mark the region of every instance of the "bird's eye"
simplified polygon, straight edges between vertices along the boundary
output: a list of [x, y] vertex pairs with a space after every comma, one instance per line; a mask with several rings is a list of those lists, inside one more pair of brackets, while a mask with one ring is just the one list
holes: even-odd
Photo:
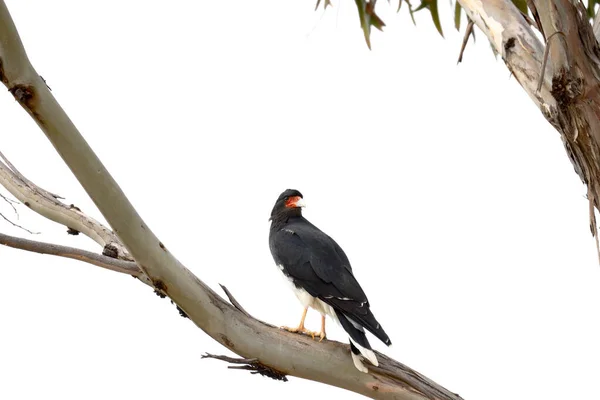
[[290, 200], [289, 199], [289, 196], [287, 196], [283, 199], [286, 201]]

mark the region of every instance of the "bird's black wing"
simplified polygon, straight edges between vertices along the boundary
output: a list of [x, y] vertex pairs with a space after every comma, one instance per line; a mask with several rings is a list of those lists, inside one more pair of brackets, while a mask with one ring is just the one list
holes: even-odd
[[[367, 329], [385, 343], [389, 345], [390, 341], [370, 310], [366, 295], [354, 276], [347, 256], [334, 240], [304, 219], [296, 223], [290, 223], [276, 232], [272, 232], [271, 243], [271, 249], [276, 262], [283, 267], [283, 272], [291, 278], [296, 286], [301, 287], [314, 297], [318, 298], [335, 309], [334, 310]], [[341, 320], [342, 325], [346, 322]]]

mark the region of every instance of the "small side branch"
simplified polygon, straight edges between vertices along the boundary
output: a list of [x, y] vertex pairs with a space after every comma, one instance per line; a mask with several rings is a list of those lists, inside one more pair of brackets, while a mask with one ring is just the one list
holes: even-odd
[[131, 275], [138, 278], [142, 278], [143, 274], [135, 262], [126, 261], [113, 258], [103, 255], [71, 247], [30, 240], [16, 237], [0, 233], [0, 244], [10, 247], [27, 251], [63, 257], [78, 260], [117, 272]]
[[275, 370], [263, 364], [261, 364], [257, 358], [248, 359], [244, 358], [234, 358], [226, 356], [206, 353], [200, 357], [203, 359], [208, 358], [216, 359], [238, 365], [228, 366], [229, 369], [238, 369], [251, 371], [251, 374], [259, 374], [275, 380], [279, 380], [284, 382], [288, 381], [286, 374]]
[[249, 317], [252, 317], [241, 305], [234, 297], [231, 293], [224, 285], [220, 284], [219, 285], [225, 293], [232, 305], [238, 309], [238, 310], [244, 314]]
[[465, 36], [464, 36], [460, 51], [459, 56], [457, 63], [461, 63], [462, 61], [464, 52], [470, 36], [472, 34], [474, 35], [473, 31], [474, 23], [471, 19], [469, 19], [467, 27], [466, 26]]
[[134, 261], [114, 232], [97, 221], [84, 213], [76, 206], [62, 203], [59, 196], [49, 192], [38, 186], [22, 175], [8, 159], [0, 151], [0, 185], [4, 186], [10, 193], [27, 207], [41, 215], [53, 221], [63, 225], [75, 231], [81, 232], [103, 247], [109, 245], [115, 250], [117, 258], [129, 261]]
[[17, 224], [9, 219], [1, 213], [0, 212], [0, 217], [10, 224], [15, 227], [23, 230], [29, 233], [30, 234], [38, 234], [41, 232], [34, 232], [18, 224]]
[[549, 54], [550, 44], [551, 39], [557, 35], [558, 34], [562, 35], [562, 36], [564, 40], [565, 36], [564, 33], [560, 31], [556, 31], [547, 39], [545, 49], [544, 48], [543, 62], [541, 68], [538, 84], [537, 88], [537, 92], [539, 93], [542, 87], [542, 86], [544, 79], [547, 62]]
[[523, 17], [521, 11], [509, 0], [487, 1], [482, 2], [477, 0], [457, 0], [467, 15], [487, 37], [496, 53], [501, 55], [511, 73], [539, 108], [543, 104], [547, 107], [556, 107], [556, 102], [550, 92], [551, 87], [544, 85], [541, 92], [536, 91], [539, 79], [540, 64], [543, 57], [544, 46], [528, 23]]
[[2, 198], [5, 202], [9, 204], [13, 210], [13, 211], [17, 217], [18, 220], [19, 216], [17, 209], [14, 205], [14, 204], [18, 204], [18, 202], [7, 197], [1, 194], [0, 193], [0, 198]]

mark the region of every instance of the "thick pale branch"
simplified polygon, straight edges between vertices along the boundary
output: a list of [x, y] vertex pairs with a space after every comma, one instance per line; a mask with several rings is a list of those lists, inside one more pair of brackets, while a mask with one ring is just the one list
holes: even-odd
[[83, 233], [103, 247], [109, 246], [114, 252], [117, 258], [132, 261], [133, 259], [129, 254], [116, 235], [109, 229], [99, 222], [88, 216], [72, 205], [69, 206], [59, 201], [59, 197], [39, 187], [26, 178], [0, 153], [0, 157], [6, 162], [0, 161], [0, 185], [4, 186], [12, 195], [28, 207], [39, 214], [53, 221]]
[[[2, 152], [0, 152], [0, 157], [6, 164], [13, 173], [30, 186], [34, 184], [25, 177], [10, 161], [6, 158]], [[64, 199], [64, 197], [50, 192], [43, 189], [36, 185], [38, 191], [40, 191], [44, 196], [53, 198], [58, 199]]]
[[544, 48], [543, 44], [539, 40], [519, 10], [514, 5], [511, 0], [458, 0], [469, 17], [488, 38], [496, 52], [501, 55], [510, 71], [538, 106], [543, 109], [550, 109], [555, 107], [555, 99], [550, 95], [551, 79], [545, 78], [541, 91], [537, 91]]
[[599, 43], [600, 41], [600, 12], [598, 13], [597, 13], [593, 21], [593, 29], [594, 35]]
[[[597, 226], [593, 207], [599, 208], [600, 192], [600, 166], [599, 162], [600, 148], [600, 50], [592, 27], [589, 22], [585, 7], [579, 1], [565, 0], [542, 1], [534, 0], [535, 6], [540, 15], [540, 22], [548, 38], [549, 64], [553, 66], [552, 79], [552, 94], [557, 102], [556, 116], [548, 120], [561, 132], [562, 140], [576, 171], [584, 183], [588, 184], [588, 199], [591, 203], [590, 222], [593, 236], [597, 236]], [[554, 35], [558, 39], [550, 40]]]
[[[570, 64], [569, 55], [566, 48], [565, 29], [573, 29], [568, 26], [563, 27], [561, 17], [557, 15], [556, 3], [551, 1], [543, 0], [545, 1], [533, 0], [532, 2], [538, 14], [541, 27], [545, 34], [547, 51], [553, 61], [550, 65], [551, 69], [545, 71], [553, 76], [555, 70], [568, 69]], [[554, 40], [551, 39], [556, 36]], [[560, 33], [560, 35], [555, 34]]]
[[135, 262], [122, 260], [75, 248], [15, 237], [0, 233], [0, 244], [10, 247], [27, 251], [63, 257], [78, 260], [117, 272], [128, 274], [143, 279], [143, 274]]
[[0, 78], [17, 100], [42, 129], [141, 268], [152, 281], [155, 287], [168, 295], [188, 316], [193, 322], [213, 338], [244, 358], [257, 358], [261, 364], [286, 375], [291, 375], [337, 386], [378, 399], [424, 400], [429, 399], [461, 399], [458, 395], [452, 393], [400, 363], [380, 354], [380, 367], [372, 367], [369, 374], [359, 372], [352, 363], [347, 345], [329, 341], [317, 343], [308, 338], [282, 331], [264, 324], [246, 315], [226, 302], [182, 265], [150, 230], [52, 95], [29, 61], [4, 1], [0, 0]]
[[[585, 8], [579, 0], [529, 0], [528, 4], [540, 29], [547, 41], [546, 48], [537, 38], [511, 0], [458, 0], [468, 15], [487, 36], [495, 49], [503, 58], [507, 66], [547, 119], [560, 133], [564, 146], [577, 174], [588, 187], [592, 204], [596, 209], [600, 209], [600, 103], [600, 49], [596, 38], [600, 22], [596, 19], [594, 31], [589, 23]], [[592, 233], [596, 235], [595, 214], [590, 213], [590, 225], [595, 228]], [[542, 57], [548, 57], [548, 65], [542, 68]]]

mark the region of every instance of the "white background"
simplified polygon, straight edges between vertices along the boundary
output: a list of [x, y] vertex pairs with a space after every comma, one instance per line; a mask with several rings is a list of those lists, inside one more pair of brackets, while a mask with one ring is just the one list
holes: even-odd
[[[373, 338], [372, 345], [470, 400], [591, 398], [600, 372], [600, 271], [589, 227], [585, 190], [564, 152], [558, 133], [546, 122], [481, 34], [467, 48], [464, 64], [456, 65], [462, 35], [452, 28], [452, 9], [441, 0], [445, 40], [437, 34], [426, 9], [418, 14], [415, 28], [406, 9], [395, 15], [396, 3], [380, 2], [379, 11], [389, 27], [373, 34], [371, 52], [364, 43], [354, 2], [335, 0], [333, 9], [314, 11], [314, 2], [257, 1], [60, 1], [6, 0], [34, 66], [151, 227], [184, 264], [214, 288], [223, 282], [253, 315], [277, 325], [296, 325], [302, 308], [280, 278], [267, 247], [269, 213], [278, 194], [287, 187], [301, 189], [308, 205], [304, 216], [336, 239], [345, 250], [378, 318], [395, 344], [390, 350]], [[74, 261], [0, 248], [0, 386], [3, 399], [139, 399], [264, 398], [360, 398], [354, 394], [292, 377], [287, 384], [227, 368], [224, 362], [199, 359], [204, 351], [227, 355], [227, 351], [178, 314], [173, 306], [134, 279]], [[95, 218], [102, 218], [38, 128], [7, 92], [0, 96], [0, 148], [34, 183], [64, 196]], [[100, 251], [88, 238], [68, 236], [65, 228], [48, 222], [21, 206], [19, 224], [42, 233], [33, 237], [0, 221], [1, 232]], [[330, 324], [329, 338], [346, 342], [344, 332]], [[0, 203], [0, 212], [15, 219], [8, 205]], [[318, 328], [318, 315], [312, 312], [308, 327]]]

